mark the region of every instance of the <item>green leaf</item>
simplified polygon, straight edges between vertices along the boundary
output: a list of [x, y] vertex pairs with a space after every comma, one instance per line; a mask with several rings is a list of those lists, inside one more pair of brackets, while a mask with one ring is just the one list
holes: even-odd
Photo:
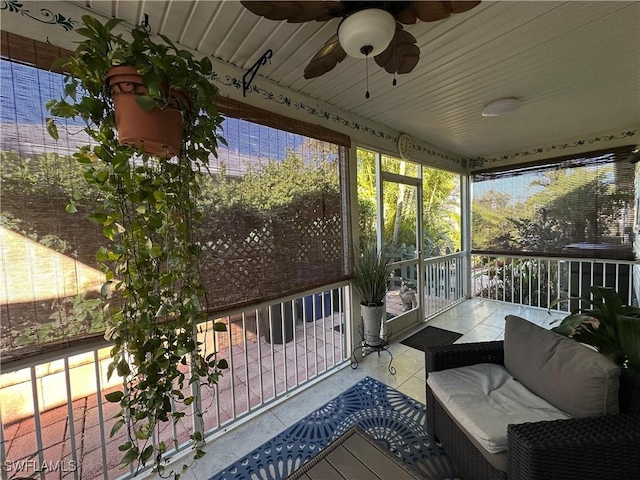
[[105, 23], [104, 28], [106, 31], [110, 32], [116, 26], [124, 20], [116, 18], [111, 18]]
[[76, 116], [76, 108], [65, 101], [61, 100], [51, 105], [50, 111], [52, 115], [63, 118], [71, 118]]
[[148, 460], [152, 456], [154, 449], [153, 445], [149, 445], [143, 451], [140, 457], [141, 457], [141, 461], [144, 465]]
[[109, 252], [106, 247], [102, 246], [100, 246], [96, 252], [96, 260], [100, 261], [101, 262], [105, 262], [109, 260]]
[[126, 443], [119, 446], [118, 449], [123, 452], [131, 448], [132, 446], [132, 442], [130, 441], [126, 442]]
[[124, 424], [125, 423], [123, 419], [119, 419], [113, 426], [110, 433], [110, 438], [114, 437], [114, 436]]
[[77, 209], [76, 206], [74, 202], [70, 202], [65, 208], [66, 212], [72, 214], [77, 213]]
[[105, 281], [101, 287], [101, 295], [102, 297], [106, 297], [108, 295], [109, 289], [109, 288], [112, 283], [111, 281], [107, 281], [106, 283]]
[[590, 320], [593, 318], [592, 316], [580, 314], [574, 314], [566, 317], [562, 320], [559, 326], [552, 328], [552, 332], [553, 331], [562, 335], [567, 336], [573, 336], [576, 332], [582, 325], [585, 321]]
[[128, 364], [125, 360], [122, 360], [118, 363], [117, 368], [117, 372], [119, 376], [123, 377], [127, 376], [130, 372], [130, 368]]
[[103, 228], [103, 235], [110, 240], [114, 240], [115, 237], [118, 232], [118, 227], [115, 225], [108, 225]]
[[90, 221], [97, 224], [104, 225], [107, 219], [107, 215], [103, 213], [98, 212], [94, 212], [96, 213], [91, 214], [87, 217]]
[[177, 50], [177, 49], [174, 43], [166, 36], [162, 34], [159, 34], [159, 36], [163, 41], [169, 45], [175, 50]]
[[100, 183], [104, 183], [107, 179], [109, 174], [108, 173], [108, 172], [103, 170], [103, 171], [98, 172], [96, 175], [96, 180]]
[[73, 81], [71, 82], [66, 84], [64, 88], [64, 92], [65, 96], [70, 97], [71, 97], [74, 102], [76, 101], [76, 96], [77, 82]]
[[139, 106], [144, 110], [146, 111], [150, 111], [154, 109], [156, 107], [156, 103], [154, 99], [149, 96], [145, 95], [141, 95], [137, 97], [136, 96], [136, 101]]
[[[110, 380], [111, 377], [116, 368], [116, 364], [112, 362], [108, 365], [107, 372], [107, 380]], [[109, 337], [107, 332], [105, 332], [105, 336], [108, 340], [109, 339], [112, 337], [110, 335]]]
[[153, 196], [156, 201], [160, 202], [165, 200], [166, 198], [166, 193], [162, 191], [158, 190], [157, 190], [153, 192]]
[[217, 322], [213, 324], [214, 330], [215, 331], [219, 332], [223, 332], [227, 331], [227, 327], [225, 323], [221, 322]]
[[123, 398], [124, 394], [122, 391], [114, 391], [116, 392], [112, 392], [105, 395], [105, 399], [109, 402], [114, 403], [121, 402], [119, 401]]
[[227, 369], [228, 367], [228, 363], [226, 359], [222, 359], [218, 361], [218, 368], [223, 369]]
[[209, 58], [205, 56], [201, 59], [200, 64], [202, 69], [202, 73], [205, 75], [209, 75], [212, 71], [212, 64]]
[[47, 118], [46, 121], [46, 128], [48, 133], [53, 139], [57, 141], [59, 138], [57, 127], [53, 119], [51, 118]]
[[137, 447], [133, 447], [127, 451], [123, 457], [121, 461], [121, 466], [126, 466], [133, 462], [138, 456], [139, 451]]

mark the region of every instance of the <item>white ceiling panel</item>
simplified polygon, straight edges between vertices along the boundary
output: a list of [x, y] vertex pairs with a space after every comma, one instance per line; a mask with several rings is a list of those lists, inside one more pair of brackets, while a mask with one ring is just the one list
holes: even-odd
[[[421, 52], [420, 62], [411, 73], [397, 76], [398, 86], [392, 86], [393, 76], [381, 70], [373, 60], [369, 60], [369, 88], [372, 98], [366, 99], [365, 61], [348, 57], [331, 71], [316, 79], [303, 79], [304, 68], [312, 57], [337, 30], [340, 20], [292, 24], [264, 19], [248, 11], [237, 1], [92, 1], [72, 2], [107, 15], [117, 16], [137, 25], [146, 12], [152, 29], [201, 52], [242, 68], [248, 68], [270, 47], [273, 51], [271, 63], [262, 67], [259, 74], [281, 85], [466, 156], [483, 156], [529, 148], [555, 141], [619, 129], [640, 129], [640, 1], [511, 1], [483, 2], [472, 10], [435, 22], [419, 22], [404, 27], [416, 38]], [[490, 101], [505, 97], [518, 97], [523, 105], [509, 116], [489, 118], [481, 117], [481, 109]]]

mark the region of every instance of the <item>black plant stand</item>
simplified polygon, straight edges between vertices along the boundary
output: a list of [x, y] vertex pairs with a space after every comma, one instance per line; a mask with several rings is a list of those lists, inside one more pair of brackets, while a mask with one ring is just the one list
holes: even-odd
[[[386, 335], [380, 339], [380, 343], [374, 345], [370, 344], [365, 340], [361, 341], [359, 346], [354, 349], [352, 353], [351, 368], [354, 369], [358, 368], [359, 363], [355, 354], [358, 350], [362, 351], [363, 356], [369, 353], [377, 352], [379, 357], [381, 351], [387, 352], [391, 358], [388, 366], [388, 370], [392, 375], [396, 375], [396, 370], [393, 366], [392, 368], [393, 356], [389, 349], [390, 345], [388, 339], [391, 335], [391, 331], [390, 328]], [[364, 340], [364, 327], [362, 323], [358, 328], [358, 331]]]

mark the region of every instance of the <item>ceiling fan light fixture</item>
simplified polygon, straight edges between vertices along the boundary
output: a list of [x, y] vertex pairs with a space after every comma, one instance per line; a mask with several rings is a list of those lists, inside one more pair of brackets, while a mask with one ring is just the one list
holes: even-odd
[[482, 116], [489, 117], [504, 115], [512, 112], [518, 108], [521, 103], [519, 99], [515, 98], [503, 98], [494, 101], [485, 106], [482, 112]]
[[391, 13], [378, 8], [370, 8], [355, 12], [344, 19], [340, 24], [338, 30], [338, 38], [341, 46], [348, 55], [355, 58], [364, 58], [368, 56], [375, 56], [382, 52], [387, 48], [394, 36], [396, 29], [396, 21]]

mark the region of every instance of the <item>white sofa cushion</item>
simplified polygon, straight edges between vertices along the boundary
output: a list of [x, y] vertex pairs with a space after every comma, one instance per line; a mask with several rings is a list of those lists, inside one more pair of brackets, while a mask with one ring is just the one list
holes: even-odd
[[449, 413], [472, 437], [490, 453], [498, 453], [507, 450], [507, 425], [512, 424], [567, 419], [572, 417], [534, 394], [511, 376], [505, 368], [499, 365], [486, 363], [429, 373], [427, 382], [434, 394]]

